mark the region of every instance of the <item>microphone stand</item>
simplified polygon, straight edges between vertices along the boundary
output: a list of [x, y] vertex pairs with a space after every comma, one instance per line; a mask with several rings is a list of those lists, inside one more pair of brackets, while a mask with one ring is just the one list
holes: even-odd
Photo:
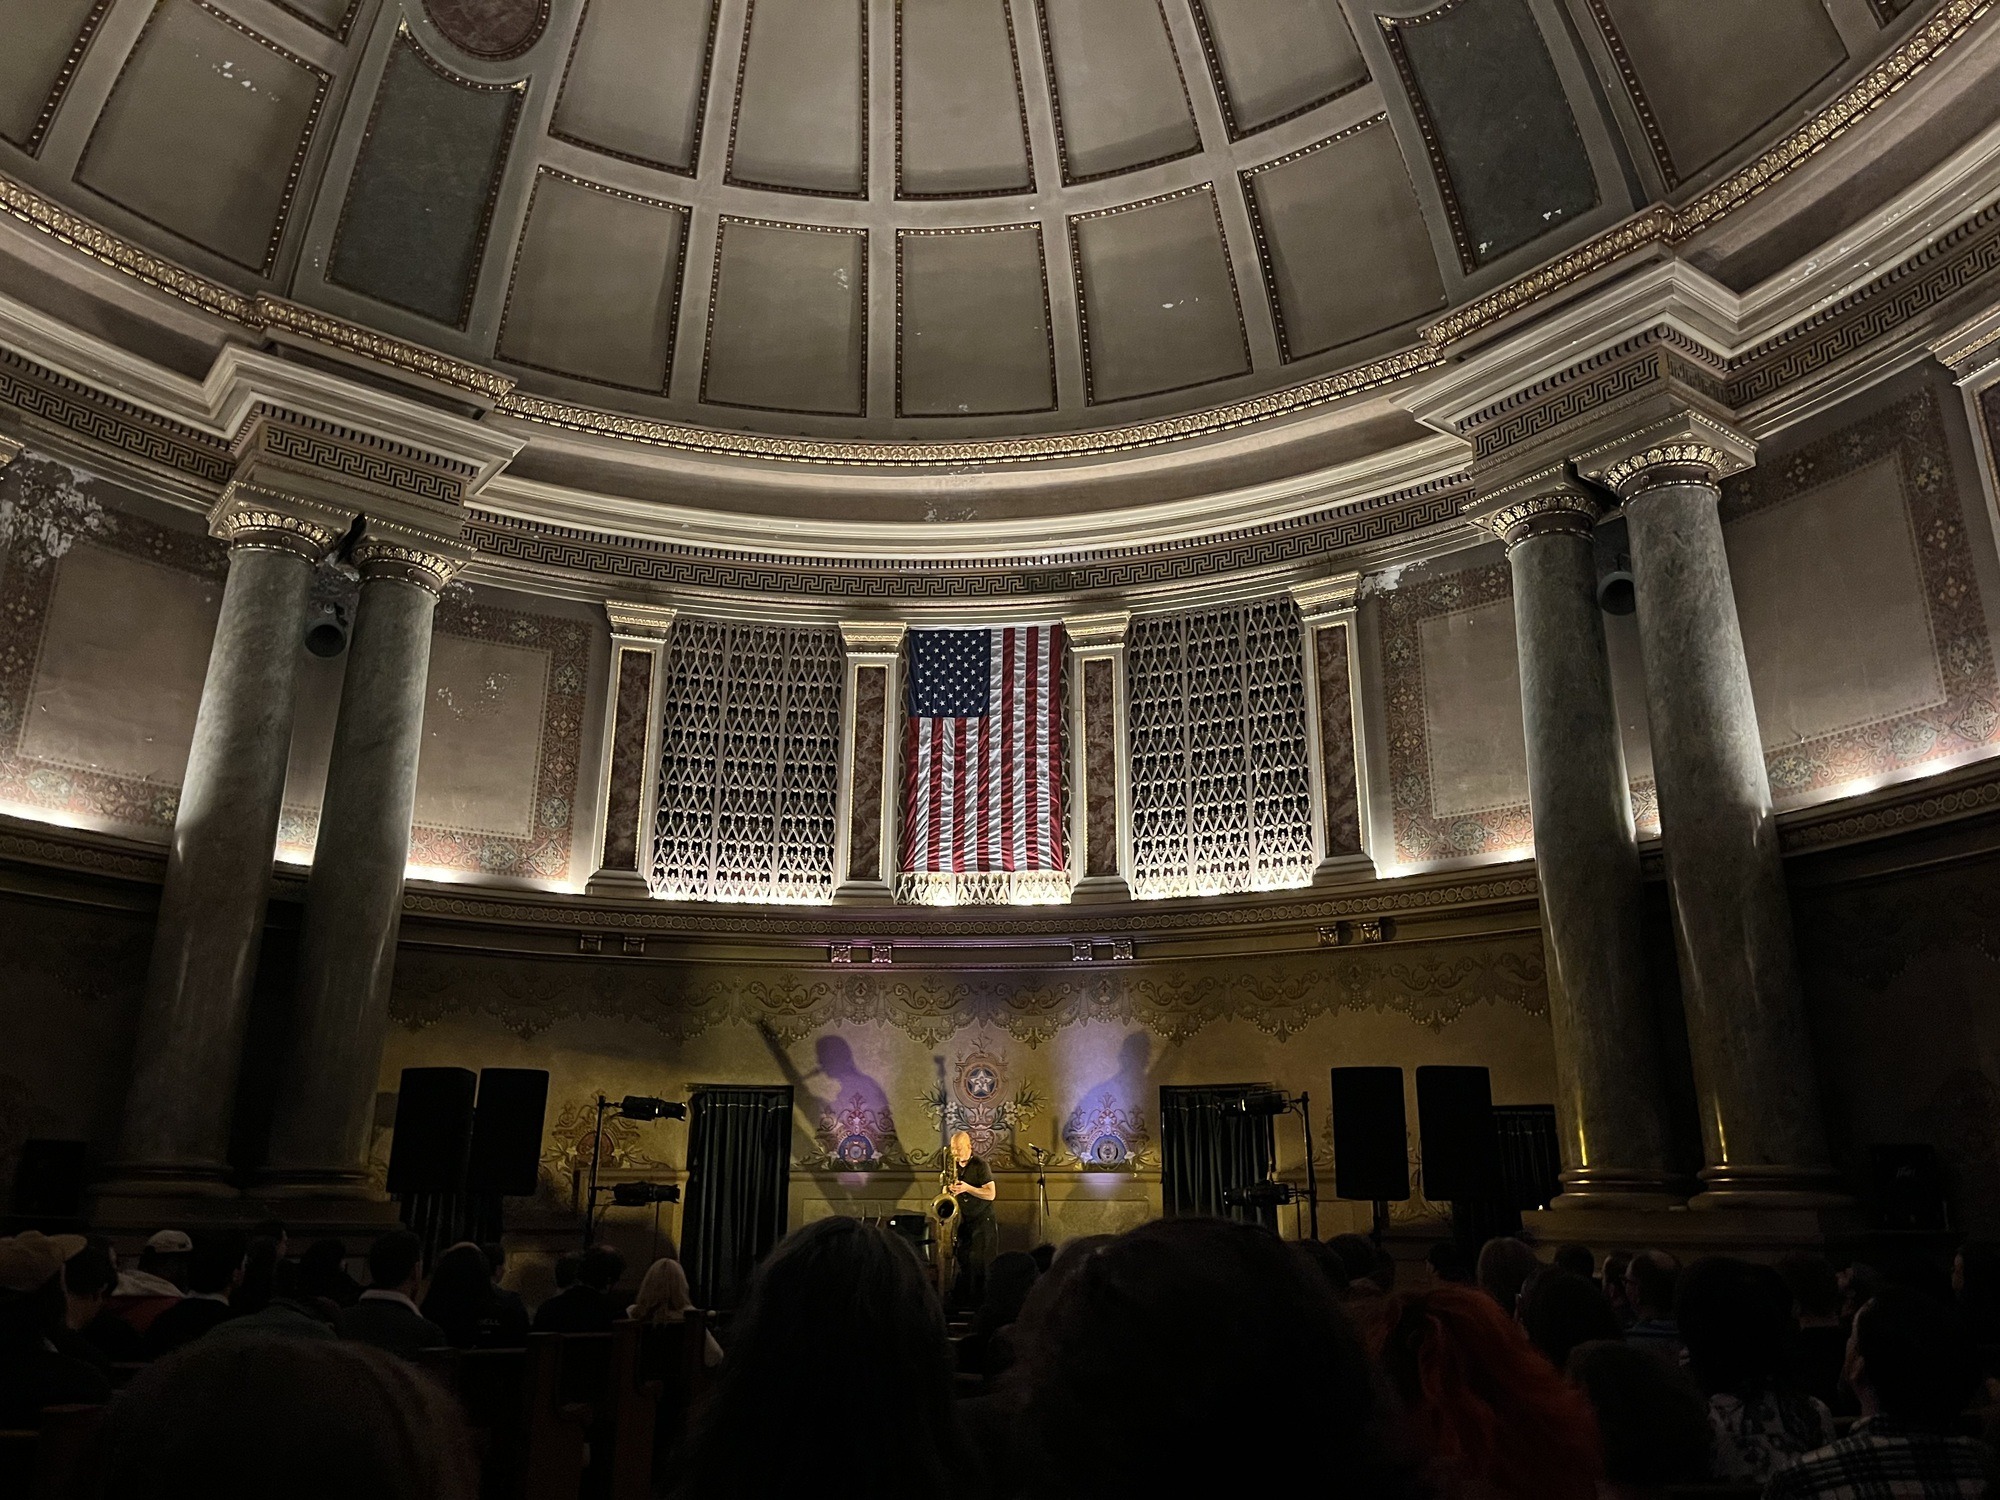
[[1030, 1150], [1035, 1158], [1039, 1201], [1038, 1243], [1048, 1243], [1048, 1222], [1050, 1218], [1046, 1177], [1046, 1152], [1041, 1147], [1031, 1146]]

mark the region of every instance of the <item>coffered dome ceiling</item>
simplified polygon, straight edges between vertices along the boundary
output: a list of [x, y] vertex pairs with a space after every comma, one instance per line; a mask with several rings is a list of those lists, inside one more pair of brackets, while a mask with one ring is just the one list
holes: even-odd
[[1683, 195], [1820, 103], [1894, 39], [1899, 5], [1881, 0], [958, 0], [0, 0], [0, 156], [8, 173], [156, 252], [239, 289], [273, 293], [514, 376], [517, 409], [557, 425], [644, 435], [626, 416], [705, 430], [918, 444], [1108, 430], [1105, 448], [1252, 419], [1383, 382], [1428, 322], [1663, 196]]

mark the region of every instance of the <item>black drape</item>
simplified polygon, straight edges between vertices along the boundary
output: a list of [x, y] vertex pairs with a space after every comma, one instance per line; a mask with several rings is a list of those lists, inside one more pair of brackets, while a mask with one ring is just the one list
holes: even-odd
[[1247, 1094], [1269, 1091], [1266, 1085], [1216, 1085], [1189, 1087], [1161, 1087], [1163, 1198], [1166, 1215], [1207, 1215], [1276, 1225], [1276, 1208], [1248, 1209], [1228, 1206], [1223, 1199], [1226, 1191], [1268, 1179], [1274, 1167], [1274, 1125], [1271, 1116], [1247, 1116], [1230, 1107]]
[[683, 1220], [682, 1258], [696, 1305], [709, 1308], [732, 1308], [739, 1303], [751, 1271], [787, 1229], [792, 1093], [791, 1087], [697, 1086], [690, 1100], [688, 1181]]

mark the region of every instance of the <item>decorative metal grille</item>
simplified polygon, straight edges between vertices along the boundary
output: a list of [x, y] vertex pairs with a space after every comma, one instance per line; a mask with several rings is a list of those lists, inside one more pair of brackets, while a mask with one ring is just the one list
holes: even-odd
[[669, 638], [662, 689], [663, 724], [659, 804], [654, 827], [651, 883], [656, 895], [678, 899], [784, 902], [826, 901], [832, 898], [843, 650], [837, 630], [729, 624], [680, 616]]
[[1200, 614], [1148, 618], [1133, 622], [1127, 648], [1134, 895], [1154, 898], [1295, 886], [1310, 883], [1314, 862], [1301, 623], [1294, 602], [1283, 597]]

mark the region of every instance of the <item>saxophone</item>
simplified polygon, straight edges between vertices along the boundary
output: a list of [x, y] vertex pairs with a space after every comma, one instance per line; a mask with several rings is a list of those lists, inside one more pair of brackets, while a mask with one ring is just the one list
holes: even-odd
[[931, 1203], [930, 1212], [939, 1223], [948, 1223], [955, 1219], [959, 1211], [958, 1199], [951, 1189], [959, 1182], [958, 1164], [947, 1145], [945, 1166], [940, 1171], [940, 1191]]

